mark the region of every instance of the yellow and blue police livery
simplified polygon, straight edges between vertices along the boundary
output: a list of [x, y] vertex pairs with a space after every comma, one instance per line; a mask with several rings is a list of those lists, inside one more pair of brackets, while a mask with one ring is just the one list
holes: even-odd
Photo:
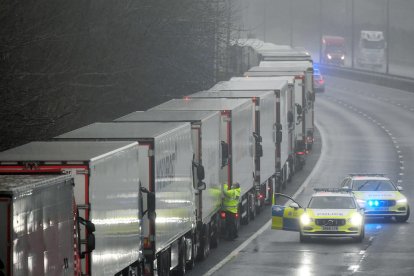
[[403, 190], [401, 186], [395, 186], [393, 182], [383, 174], [351, 174], [342, 181], [342, 187], [351, 189], [356, 197], [357, 201], [361, 208], [364, 208], [366, 217], [379, 217], [390, 218], [394, 217], [399, 222], [403, 222], [407, 221], [410, 215], [410, 208], [406, 197], [400, 192]]
[[312, 196], [306, 208], [302, 207], [290, 197], [282, 194], [278, 194], [294, 201], [289, 206], [275, 205], [272, 206], [272, 229], [291, 231], [296, 231], [300, 233], [300, 242], [308, 241], [312, 237], [353, 237], [357, 242], [362, 242], [365, 234], [364, 225], [364, 213], [357, 203], [353, 194], [349, 190], [317, 188]]

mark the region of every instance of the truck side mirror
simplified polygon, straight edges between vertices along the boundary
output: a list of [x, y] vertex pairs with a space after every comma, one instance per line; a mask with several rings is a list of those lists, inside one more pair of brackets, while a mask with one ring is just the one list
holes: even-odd
[[206, 183], [201, 181], [199, 183], [198, 181], [197, 188], [199, 190], [206, 190]]
[[95, 235], [93, 234], [89, 234], [87, 238], [87, 243], [88, 253], [93, 251], [95, 248]]
[[276, 133], [276, 143], [279, 144], [282, 142], [282, 133], [283, 132], [279, 131]]
[[262, 136], [259, 135], [255, 132], [253, 132], [253, 137], [254, 137], [256, 142], [261, 143], [262, 141]]
[[221, 168], [225, 167], [228, 163], [229, 153], [229, 147], [227, 143], [223, 141], [221, 141], [221, 145], [222, 161]]
[[296, 104], [296, 109], [297, 115], [301, 115], [303, 113], [302, 106], [298, 104]]
[[282, 125], [279, 123], [277, 123], [276, 126], [276, 131], [280, 132], [281, 130], [282, 132]]
[[260, 143], [256, 143], [255, 146], [255, 153], [256, 157], [262, 157], [263, 155], [263, 148], [261, 144]]
[[147, 195], [147, 212], [151, 213], [155, 212], [155, 204], [156, 200], [155, 193], [151, 192], [148, 192]]
[[[78, 223], [84, 225], [87, 231], [86, 243], [87, 247], [88, 250], [84, 252], [81, 252], [80, 256], [84, 259], [85, 255], [91, 253], [95, 248], [95, 235], [92, 233], [95, 232], [95, 224], [90, 221], [78, 216]], [[80, 240], [80, 234], [78, 237], [79, 237]]]
[[287, 120], [289, 124], [293, 123], [294, 119], [294, 117], [292, 111], [288, 111], [287, 116]]
[[200, 164], [198, 164], [196, 168], [197, 170], [197, 177], [199, 181], [204, 180], [205, 176], [205, 173], [204, 166]]
[[95, 225], [90, 221], [86, 220], [86, 222], [85, 226], [88, 232], [88, 233], [92, 233], [95, 232]]

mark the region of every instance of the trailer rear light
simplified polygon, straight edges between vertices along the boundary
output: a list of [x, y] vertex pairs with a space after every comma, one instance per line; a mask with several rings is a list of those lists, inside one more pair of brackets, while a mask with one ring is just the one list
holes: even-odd
[[226, 213], [225, 212], [221, 212], [220, 215], [221, 219], [225, 219], [226, 217]]

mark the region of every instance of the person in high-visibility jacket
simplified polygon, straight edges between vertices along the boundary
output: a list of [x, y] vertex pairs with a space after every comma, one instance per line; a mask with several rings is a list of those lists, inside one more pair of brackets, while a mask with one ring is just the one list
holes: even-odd
[[232, 240], [238, 237], [238, 209], [240, 194], [240, 186], [237, 182], [232, 185], [231, 189], [228, 189], [228, 185], [226, 184], [223, 185], [223, 192], [224, 196], [223, 203], [223, 211], [227, 212], [226, 219], [227, 237]]

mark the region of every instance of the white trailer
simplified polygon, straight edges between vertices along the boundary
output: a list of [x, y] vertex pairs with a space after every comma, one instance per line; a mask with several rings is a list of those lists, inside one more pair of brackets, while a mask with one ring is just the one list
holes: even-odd
[[[137, 262], [142, 258], [141, 219], [138, 207], [142, 204], [139, 195], [138, 152], [138, 142], [56, 142], [32, 142], [0, 153], [0, 174], [22, 174], [26, 173], [37, 174], [63, 173], [73, 175], [75, 183], [75, 198], [80, 216], [92, 221], [95, 226], [95, 250], [87, 254], [82, 264], [82, 271], [89, 275], [113, 275], [129, 269], [137, 270]], [[91, 229], [86, 227], [81, 234], [83, 251], [88, 253], [91, 243], [85, 243], [91, 240]]]
[[312, 58], [310, 54], [308, 52], [295, 49], [289, 49], [285, 50], [276, 50], [260, 51], [260, 60], [263, 61], [301, 61], [306, 60], [312, 62]]
[[253, 135], [254, 129], [253, 127], [254, 107], [251, 100], [243, 99], [189, 99], [174, 99], [150, 109], [153, 110], [189, 110], [220, 111], [221, 117], [221, 126], [220, 133], [222, 148], [220, 179], [221, 183], [226, 183], [230, 184], [236, 182], [240, 183], [241, 195], [241, 203], [239, 207], [239, 211], [242, 222], [248, 222], [248, 213], [249, 199], [255, 192], [254, 181], [253, 177], [254, 171], [254, 160], [253, 156], [254, 150], [254, 139]]
[[386, 59], [386, 50], [387, 44], [385, 40], [384, 33], [381, 31], [361, 30], [360, 37], [358, 45], [358, 51], [357, 62], [359, 66], [366, 66], [381, 67], [385, 65]]
[[295, 110], [294, 114], [296, 114], [295, 139], [295, 150], [303, 150], [302, 148], [306, 147], [307, 140], [306, 133], [306, 122], [310, 115], [310, 111], [308, 108], [311, 104], [309, 97], [306, 97], [305, 88], [305, 84], [306, 74], [301, 67], [295, 69], [298, 71], [294, 71], [295, 68], [262, 67], [252, 67], [249, 71], [244, 73], [244, 77], [273, 77], [290, 76], [294, 77], [292, 85], [294, 90], [295, 98]]
[[294, 123], [294, 117], [288, 113], [292, 113], [294, 101], [292, 88], [288, 84], [292, 77], [287, 77], [273, 78], [270, 80], [264, 80], [261, 78], [253, 78], [237, 77], [224, 82], [220, 82], [211, 88], [210, 90], [219, 90], [223, 91], [234, 90], [261, 91], [268, 90], [272, 91], [276, 96], [276, 131], [277, 135], [276, 144], [276, 165], [275, 169], [276, 175], [275, 186], [274, 191], [280, 191], [281, 188], [285, 187], [287, 182], [293, 171], [291, 167], [294, 163], [290, 161], [293, 157], [293, 145]]
[[277, 70], [292, 71], [296, 71], [300, 70], [305, 72], [305, 86], [307, 106], [307, 112], [305, 124], [306, 134], [306, 145], [308, 149], [311, 149], [313, 144], [314, 122], [314, 108], [315, 94], [313, 80], [313, 64], [308, 61], [289, 61], [291, 62], [283, 61], [262, 61], [258, 67], [254, 67], [249, 71], [262, 72], [266, 72], [273, 71], [277, 68]]
[[1, 219], [0, 228], [0, 261], [3, 266], [0, 271], [0, 275], [80, 275], [78, 259], [74, 256], [79, 256], [77, 247], [78, 243], [76, 228], [76, 208], [74, 208], [73, 177], [66, 175], [0, 175], [0, 215]]
[[[195, 155], [194, 162], [204, 167], [205, 175], [203, 182], [206, 184], [206, 190], [194, 189], [195, 195], [197, 226], [195, 244], [199, 259], [204, 259], [209, 253], [210, 245], [215, 248], [218, 244], [220, 224], [220, 213], [222, 194], [222, 185], [220, 185], [220, 158], [221, 154], [220, 149], [220, 113], [217, 111], [179, 111], [157, 110], [150, 110], [148, 111], [137, 111], [115, 120], [121, 122], [190, 122], [193, 146]], [[194, 180], [197, 182], [202, 180]]]
[[272, 195], [271, 191], [275, 175], [276, 161], [276, 102], [277, 98], [273, 91], [251, 91], [239, 90], [217, 91], [208, 90], [195, 93], [187, 96], [191, 98], [246, 98], [251, 99], [255, 107], [254, 127], [255, 149], [254, 155], [255, 161], [255, 176], [256, 194], [254, 198], [251, 202], [255, 204], [249, 209], [251, 218], [255, 217], [256, 211], [259, 211], [266, 203], [271, 203]]
[[193, 153], [190, 123], [180, 122], [168, 122], [164, 123], [144, 122], [137, 123], [129, 122], [110, 122], [106, 123], [95, 123], [64, 134], [54, 138], [59, 140], [80, 141], [96, 140], [113, 141], [119, 140], [126, 141], [139, 141], [139, 166], [130, 169], [138, 169], [142, 186], [147, 190], [155, 194], [155, 211], [156, 217], [150, 214], [143, 217], [143, 231], [145, 263], [142, 264], [145, 271], [151, 274], [166, 275], [173, 269], [183, 274], [188, 266], [193, 266], [195, 250], [194, 245], [196, 226], [196, 210], [194, 196], [194, 189], [205, 189], [205, 184], [197, 182], [199, 186], [193, 187]]

